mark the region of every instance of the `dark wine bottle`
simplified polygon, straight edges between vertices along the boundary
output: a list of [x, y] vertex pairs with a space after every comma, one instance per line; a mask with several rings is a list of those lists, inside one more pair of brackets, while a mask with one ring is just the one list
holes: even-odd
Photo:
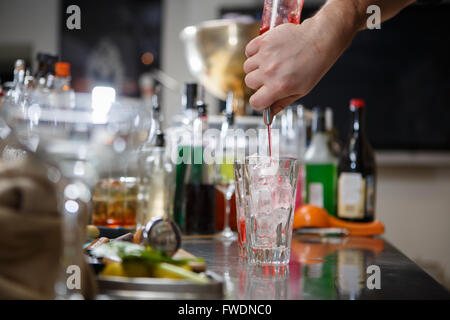
[[351, 127], [349, 137], [345, 145], [344, 150], [340, 158], [338, 169], [338, 185], [337, 214], [338, 218], [358, 222], [369, 222], [374, 220], [375, 208], [376, 172], [376, 164], [373, 150], [367, 138], [365, 130], [365, 101], [361, 99], [353, 99], [350, 101]]

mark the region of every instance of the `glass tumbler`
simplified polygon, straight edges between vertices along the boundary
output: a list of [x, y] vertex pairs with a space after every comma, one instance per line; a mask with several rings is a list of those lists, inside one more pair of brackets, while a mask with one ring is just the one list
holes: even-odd
[[292, 237], [292, 228], [295, 205], [295, 198], [299, 168], [299, 160], [292, 158], [278, 158], [263, 156], [250, 156], [245, 158], [243, 166], [243, 177], [244, 195], [246, 199], [245, 222], [247, 253], [247, 261], [252, 264], [267, 265], [285, 265], [289, 263]]

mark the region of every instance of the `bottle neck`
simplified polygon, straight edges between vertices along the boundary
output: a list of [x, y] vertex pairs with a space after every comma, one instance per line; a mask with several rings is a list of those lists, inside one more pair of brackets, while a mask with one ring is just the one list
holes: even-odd
[[18, 70], [14, 70], [14, 79], [13, 81], [16, 86], [24, 82], [25, 71], [22, 69], [16, 69]]
[[153, 124], [155, 127], [154, 126], [155, 132], [161, 131], [162, 128], [161, 123], [159, 116], [154, 116], [153, 119]]
[[184, 114], [183, 123], [187, 125], [191, 124], [194, 120], [198, 118], [198, 114], [197, 110], [189, 108], [187, 108], [186, 110], [185, 108]]
[[65, 91], [67, 91], [71, 89], [70, 84], [70, 80], [71, 80], [70, 76], [65, 77], [57, 76], [54, 79], [55, 87], [58, 89]]
[[365, 134], [365, 109], [363, 108], [357, 108], [351, 107], [350, 112], [351, 110], [351, 126], [350, 130], [351, 134], [353, 134], [357, 133], [363, 135]]
[[316, 132], [313, 136], [310, 144], [305, 154], [305, 161], [308, 163], [335, 163], [336, 160], [330, 148], [329, 143], [329, 136], [324, 132]]
[[195, 104], [195, 98], [191, 95], [184, 95], [182, 103], [184, 107], [184, 118], [183, 122], [187, 124], [192, 123], [198, 116], [198, 111]]
[[325, 113], [323, 109], [315, 109], [314, 114], [312, 126], [313, 134], [311, 142], [305, 154], [305, 161], [312, 163], [334, 163], [335, 160], [330, 148], [329, 143], [329, 136], [326, 132], [326, 126]]
[[51, 74], [49, 73], [46, 78], [45, 89], [48, 89], [49, 90], [54, 88], [55, 86], [55, 77]]
[[323, 111], [321, 110], [315, 112], [313, 117], [312, 130], [314, 135], [324, 133], [326, 132], [326, 124], [325, 115]]

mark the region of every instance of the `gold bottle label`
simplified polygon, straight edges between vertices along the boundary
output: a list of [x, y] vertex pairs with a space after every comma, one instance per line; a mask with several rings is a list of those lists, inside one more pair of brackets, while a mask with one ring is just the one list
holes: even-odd
[[342, 173], [339, 177], [338, 186], [338, 217], [354, 219], [360, 219], [364, 218], [365, 186], [365, 180], [360, 173]]

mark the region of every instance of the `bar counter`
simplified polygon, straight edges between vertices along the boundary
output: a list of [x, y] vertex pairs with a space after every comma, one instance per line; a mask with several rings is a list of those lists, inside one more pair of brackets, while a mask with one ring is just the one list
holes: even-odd
[[301, 299], [341, 299], [450, 299], [450, 293], [416, 264], [388, 242], [381, 238], [346, 237], [342, 238], [324, 238], [303, 235], [293, 237], [290, 265], [283, 267], [261, 267], [249, 265], [238, 256], [238, 242], [225, 243], [221, 241], [190, 238], [182, 240], [184, 249], [206, 260], [208, 269], [223, 277], [225, 285], [225, 299], [271, 300], [286, 299], [294, 300]]

